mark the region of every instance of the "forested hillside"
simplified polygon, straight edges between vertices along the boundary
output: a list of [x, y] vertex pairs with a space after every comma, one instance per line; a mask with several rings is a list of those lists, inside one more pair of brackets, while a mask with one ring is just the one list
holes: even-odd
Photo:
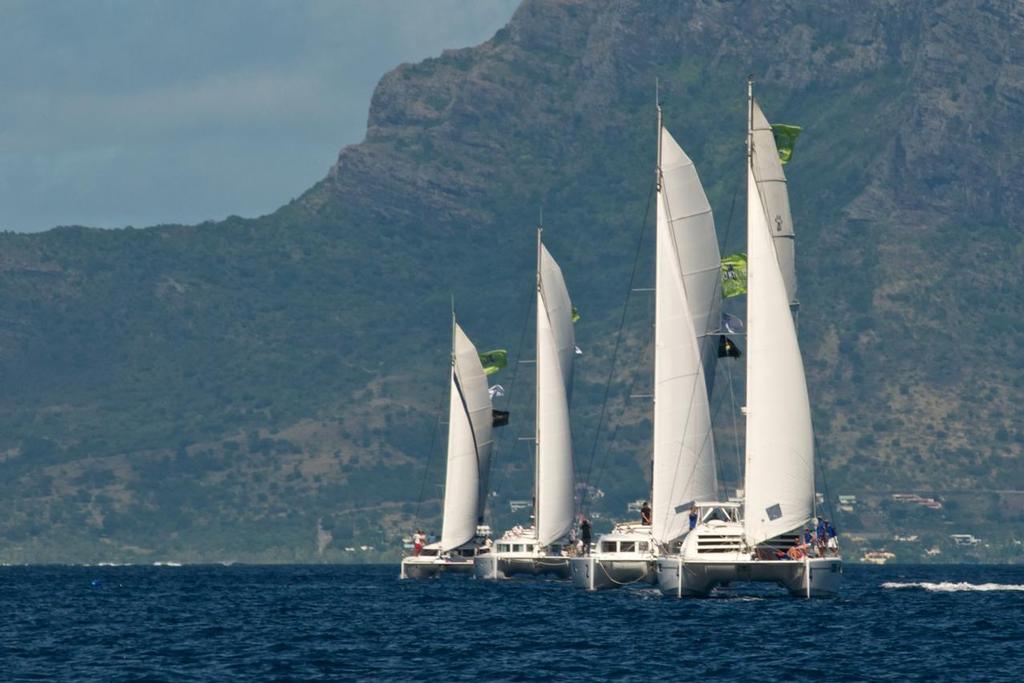
[[[444, 426], [436, 423], [445, 398], [450, 295], [467, 332], [480, 348], [508, 347], [513, 358], [529, 359], [535, 227], [542, 208], [546, 243], [561, 265], [581, 319], [576, 334], [581, 349], [573, 405], [578, 474], [605, 492], [594, 509], [611, 518], [647, 491], [649, 404], [626, 396], [647, 393], [650, 299], [633, 292], [626, 312], [625, 343], [613, 368], [611, 358], [637, 252], [635, 289], [652, 282], [649, 199], [654, 173], [654, 83], [659, 79], [666, 124], [697, 165], [714, 210], [724, 253], [743, 249], [745, 90], [749, 73], [768, 118], [804, 127], [787, 171], [797, 235], [801, 337], [814, 412], [823, 493], [858, 495], [858, 505], [839, 520], [869, 542], [916, 529], [939, 539], [961, 530], [992, 539], [991, 557], [1021, 556], [1012, 540], [1024, 533], [1024, 435], [1020, 407], [1024, 401], [1024, 145], [1018, 131], [1024, 116], [1024, 9], [1017, 2], [721, 2], [709, 0], [526, 0], [506, 27], [484, 44], [395, 69], [383, 77], [373, 97], [365, 142], [345, 148], [324, 180], [271, 215], [198, 225], [105, 230], [75, 227], [0, 236], [0, 555], [6, 561], [375, 559], [375, 551], [344, 552], [362, 545], [391, 550], [414, 522], [438, 528]], [[530, 454], [517, 437], [531, 432], [532, 366], [513, 364], [494, 379], [506, 386], [513, 422], [501, 435], [493, 478], [495, 523], [511, 522], [508, 500], [530, 498]], [[736, 486], [734, 417], [742, 400], [742, 362], [719, 373], [715, 394], [722, 479]], [[941, 498], [943, 510], [908, 511], [885, 497], [904, 490]], [[613, 379], [596, 448], [595, 435], [610, 369]]]

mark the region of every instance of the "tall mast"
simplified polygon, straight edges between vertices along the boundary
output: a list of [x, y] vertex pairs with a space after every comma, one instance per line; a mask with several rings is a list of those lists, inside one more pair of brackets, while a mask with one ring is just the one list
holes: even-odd
[[662, 111], [660, 103], [660, 87], [656, 78], [656, 102], [657, 124], [657, 146], [656, 179], [656, 188], [659, 195], [661, 190], [661, 182], [662, 134], [663, 125], [662, 120]]
[[748, 166], [752, 166], [752, 159], [753, 145], [752, 140], [753, 96], [752, 92], [753, 82], [753, 74], [748, 75], [747, 98], [748, 96], [747, 109], [748, 116], [747, 123], [747, 160]]
[[[660, 100], [660, 83], [656, 78], [656, 107], [657, 129], [656, 178], [656, 194], [655, 199], [659, 204], [662, 200], [662, 152], [663, 118]], [[653, 299], [655, 311], [652, 317], [652, 335], [653, 357], [657, 355], [657, 277], [655, 277], [655, 290]], [[653, 501], [654, 495], [653, 487], [654, 483], [654, 422], [652, 418], [652, 447], [650, 467], [651, 471], [651, 488], [649, 492], [649, 500]], [[655, 388], [656, 380], [656, 358], [652, 358], [652, 394], [656, 392]], [[653, 413], [653, 404], [656, 398], [652, 397], [652, 415]], [[656, 252], [658, 238], [656, 236]]]
[[[747, 82], [747, 162], [746, 181], [748, 185], [755, 182], [753, 176], [753, 75], [749, 74]], [[750, 355], [748, 352], [746, 361], [748, 377], [750, 369]], [[749, 260], [748, 261], [748, 280], [747, 284], [748, 288], [751, 286]], [[748, 234], [747, 238], [748, 244], [748, 254], [750, 249], [749, 220], [748, 218]], [[749, 347], [750, 341], [750, 331], [748, 328], [747, 342]], [[750, 314], [748, 310], [747, 316], [749, 321]]]
[[452, 292], [451, 297], [451, 348], [450, 353], [451, 377], [449, 377], [450, 383], [454, 376], [456, 364], [456, 351], [455, 347], [456, 333], [456, 318], [454, 300], [454, 295]]
[[539, 520], [540, 464], [540, 444], [541, 440], [540, 427], [540, 333], [539, 321], [543, 310], [542, 297], [541, 264], [542, 234], [542, 208], [537, 229], [536, 254], [537, 329], [535, 333], [535, 451], [535, 481], [533, 501], [534, 519], [534, 526], [539, 539], [540, 529]]

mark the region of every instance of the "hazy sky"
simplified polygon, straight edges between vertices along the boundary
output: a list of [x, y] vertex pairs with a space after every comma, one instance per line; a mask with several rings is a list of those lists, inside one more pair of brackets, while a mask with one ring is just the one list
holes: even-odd
[[68, 224], [114, 227], [219, 219], [231, 214], [254, 216], [273, 211], [324, 176], [343, 145], [362, 140], [370, 97], [377, 79], [396, 65], [438, 55], [443, 49], [477, 44], [491, 37], [511, 16], [519, 0], [0, 0], [0, 225], [0, 229], [32, 231]]

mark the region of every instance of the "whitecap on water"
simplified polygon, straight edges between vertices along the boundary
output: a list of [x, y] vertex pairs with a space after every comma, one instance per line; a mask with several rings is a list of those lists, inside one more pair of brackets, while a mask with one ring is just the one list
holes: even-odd
[[1006, 584], [992, 583], [974, 584], [966, 582], [883, 582], [880, 587], [890, 589], [898, 589], [917, 588], [937, 592], [996, 591], [1024, 591], [1024, 584]]

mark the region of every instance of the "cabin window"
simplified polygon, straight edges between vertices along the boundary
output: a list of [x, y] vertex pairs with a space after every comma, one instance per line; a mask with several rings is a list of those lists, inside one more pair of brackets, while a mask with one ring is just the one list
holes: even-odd
[[526, 544], [525, 549], [527, 552], [531, 552], [534, 550], [534, 546], [532, 545], [527, 545]]
[[508, 552], [509, 550], [509, 544], [498, 544], [498, 551], [501, 552]]
[[521, 544], [514, 544], [513, 547], [513, 552], [522, 552], [524, 546]]
[[636, 547], [636, 543], [632, 541], [624, 541], [620, 543], [620, 552], [635, 552]]
[[608, 553], [616, 553], [616, 542], [605, 541], [601, 543], [601, 552]]
[[650, 548], [648, 542], [639, 542], [638, 545], [638, 550], [641, 551], [646, 551]]

